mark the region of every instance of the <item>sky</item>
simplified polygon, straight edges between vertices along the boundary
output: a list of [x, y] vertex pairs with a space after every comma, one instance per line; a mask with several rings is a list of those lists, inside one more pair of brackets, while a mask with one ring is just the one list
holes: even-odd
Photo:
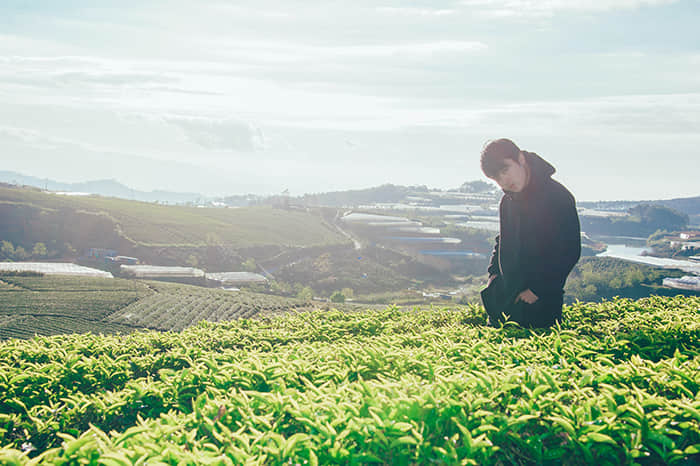
[[483, 177], [478, 155], [488, 139], [510, 137], [523, 149], [540, 154], [557, 168], [555, 176], [581, 201], [663, 199], [700, 195], [700, 0], [432, 0], [427, 1], [360, 0], [163, 0], [79, 1], [3, 0], [0, 4], [0, 168], [65, 182], [113, 178], [136, 189], [196, 192], [216, 196], [248, 193], [273, 194], [287, 189], [292, 195], [369, 187], [387, 183], [449, 189]]

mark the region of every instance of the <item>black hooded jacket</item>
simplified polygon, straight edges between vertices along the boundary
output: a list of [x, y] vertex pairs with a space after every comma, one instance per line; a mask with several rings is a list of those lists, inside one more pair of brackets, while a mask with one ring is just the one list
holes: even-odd
[[573, 195], [562, 185], [551, 178], [556, 168], [536, 154], [524, 151], [525, 158], [530, 170], [530, 180], [522, 192], [505, 192], [500, 204], [500, 230], [488, 270], [489, 275], [501, 275], [507, 295], [515, 296], [528, 288], [539, 298], [562, 297], [565, 280], [580, 257], [581, 250], [580, 225]]

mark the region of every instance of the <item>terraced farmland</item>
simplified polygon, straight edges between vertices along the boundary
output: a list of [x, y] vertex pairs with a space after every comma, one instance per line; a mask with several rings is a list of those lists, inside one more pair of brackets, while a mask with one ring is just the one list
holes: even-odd
[[107, 320], [111, 322], [162, 330], [182, 330], [203, 320], [214, 322], [226, 321], [241, 318], [250, 318], [262, 312], [267, 314], [296, 310], [309, 309], [312, 305], [305, 301], [242, 291], [230, 291], [172, 284], [163, 282], [148, 282], [155, 293], [123, 308], [111, 315]]
[[107, 333], [125, 333], [144, 328], [163, 330], [181, 330], [202, 320], [214, 322], [254, 316], [261, 312], [268, 314], [297, 309], [305, 309], [311, 306], [308, 302], [243, 291], [235, 292], [170, 283], [86, 277], [52, 276], [0, 276], [0, 338], [31, 338], [34, 334], [49, 335], [78, 332]]
[[124, 337], [77, 335], [0, 342], [0, 446], [2, 464], [501, 464], [697, 464], [700, 458], [700, 298], [651, 298], [634, 301], [621, 299], [597, 304], [578, 303], [566, 308], [562, 327], [549, 331], [485, 328], [483, 308], [403, 310], [393, 308], [364, 313], [314, 312], [217, 324], [203, 323], [179, 333], [138, 332]]
[[0, 276], [0, 338], [29, 338], [35, 334], [44, 335], [79, 332], [109, 333], [134, 331], [132, 326], [104, 321], [108, 315], [153, 293], [143, 284], [133, 281], [105, 278], [50, 276], [35, 277], [13, 276]]

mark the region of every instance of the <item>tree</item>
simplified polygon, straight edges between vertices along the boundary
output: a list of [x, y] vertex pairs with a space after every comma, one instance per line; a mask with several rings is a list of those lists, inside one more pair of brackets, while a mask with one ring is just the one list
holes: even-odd
[[345, 301], [345, 296], [339, 291], [335, 291], [330, 297], [330, 301], [334, 303], [344, 303]]
[[256, 262], [254, 258], [249, 258], [241, 264], [241, 267], [246, 271], [250, 272], [254, 272], [257, 270], [257, 266]]
[[25, 260], [29, 257], [26, 251], [23, 247], [19, 246], [15, 248], [14, 256], [16, 260], [20, 261]]
[[39, 257], [45, 257], [48, 253], [48, 251], [44, 243], [40, 242], [36, 242], [34, 246], [32, 252], [32, 256]]
[[354, 296], [354, 290], [350, 288], [343, 288], [341, 291], [341, 292], [347, 300], [348, 299], [352, 299]]
[[185, 262], [186, 264], [187, 265], [191, 267], [197, 267], [199, 264], [199, 260], [196, 255], [192, 254], [191, 253]]
[[301, 289], [297, 294], [296, 298], [306, 301], [310, 301], [313, 297], [313, 293], [314, 295], [313, 289], [308, 286], [306, 286]]
[[10, 241], [2, 241], [2, 245], [0, 248], [0, 254], [1, 254], [6, 258], [10, 259], [14, 256], [15, 252], [15, 249], [13, 245]]
[[463, 183], [459, 188], [459, 192], [470, 193], [477, 193], [490, 192], [495, 190], [495, 187], [490, 183], [484, 181], [478, 180]]

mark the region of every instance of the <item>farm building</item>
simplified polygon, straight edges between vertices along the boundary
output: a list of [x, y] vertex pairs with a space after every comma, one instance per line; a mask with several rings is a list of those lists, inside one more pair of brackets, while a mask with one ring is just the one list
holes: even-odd
[[111, 273], [100, 270], [82, 266], [71, 263], [28, 262], [0, 262], [0, 271], [19, 272], [35, 272], [47, 275], [65, 275], [113, 278]]
[[207, 284], [211, 286], [221, 286], [226, 287], [244, 285], [266, 283], [268, 279], [259, 274], [248, 272], [223, 272], [221, 273], [207, 273], [206, 276]]
[[142, 265], [120, 265], [120, 274], [129, 278], [160, 280], [199, 285], [203, 284], [205, 275], [203, 270], [190, 267], [164, 266]]

